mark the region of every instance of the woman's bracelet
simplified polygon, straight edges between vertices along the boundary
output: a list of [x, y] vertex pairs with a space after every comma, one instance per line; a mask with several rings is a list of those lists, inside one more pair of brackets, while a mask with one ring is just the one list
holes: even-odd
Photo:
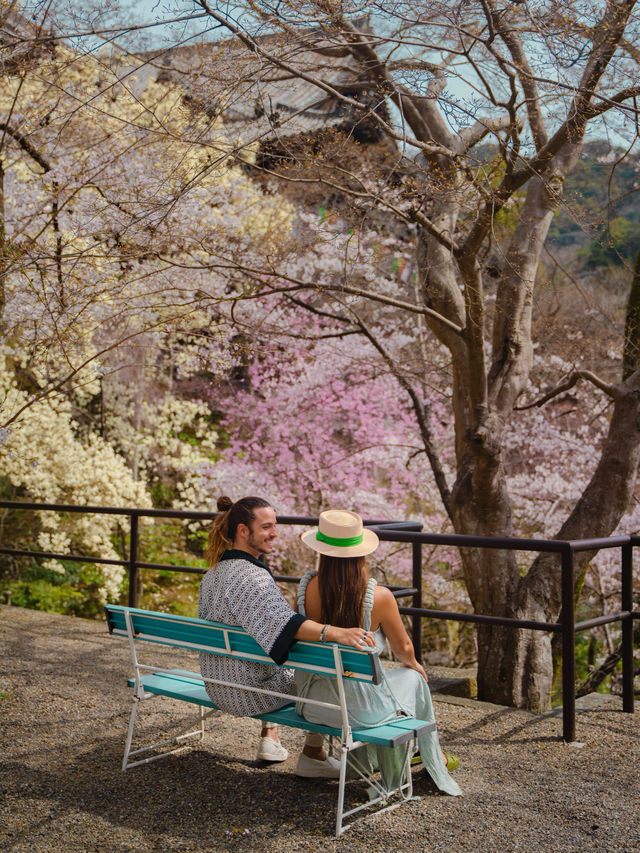
[[326, 643], [326, 635], [328, 630], [330, 626], [329, 624], [325, 624], [322, 629], [320, 634], [319, 641], [324, 643], [325, 641]]

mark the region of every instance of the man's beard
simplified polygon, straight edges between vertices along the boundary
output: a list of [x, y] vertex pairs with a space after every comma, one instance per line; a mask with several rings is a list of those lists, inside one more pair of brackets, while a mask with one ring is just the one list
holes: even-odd
[[248, 538], [248, 542], [249, 546], [258, 552], [262, 556], [268, 553], [262, 546], [262, 545], [257, 542], [255, 537], [251, 534]]

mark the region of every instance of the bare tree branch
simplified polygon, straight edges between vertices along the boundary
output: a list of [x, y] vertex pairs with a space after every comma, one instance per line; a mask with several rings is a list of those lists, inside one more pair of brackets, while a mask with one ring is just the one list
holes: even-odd
[[493, 0], [482, 0], [495, 30], [506, 45], [510, 53], [521, 85], [525, 95], [528, 116], [536, 150], [540, 150], [548, 140], [544, 119], [540, 106], [540, 98], [523, 45], [520, 35], [508, 25], [508, 17], [502, 11], [499, 15]]
[[430, 317], [458, 334], [462, 333], [462, 328], [434, 310], [346, 284], [335, 285], [306, 281], [287, 275], [280, 270], [270, 269], [261, 269], [247, 266], [232, 260], [224, 263], [188, 264], [164, 257], [163, 260], [169, 265], [186, 269], [208, 269], [238, 271], [260, 278], [267, 277], [292, 283], [292, 288], [282, 288], [275, 286], [263, 287], [259, 292], [242, 294], [242, 298], [258, 298], [266, 294], [288, 293], [292, 291], [327, 292], [355, 295], [376, 302], [409, 311], [409, 312]]
[[588, 370], [576, 370], [565, 380], [542, 397], [531, 403], [514, 407], [516, 411], [524, 411], [532, 408], [541, 407], [551, 400], [571, 389], [582, 379], [590, 382], [614, 400], [622, 393], [618, 387], [604, 381]]
[[425, 452], [429, 460], [443, 505], [451, 521], [453, 521], [453, 515], [451, 501], [451, 493], [433, 438], [433, 433], [430, 422], [431, 413], [428, 397], [420, 400], [415, 390], [404, 374], [399, 370], [396, 362], [387, 351], [382, 342], [356, 312], [349, 309], [354, 317], [363, 334], [371, 344], [381, 355], [398, 382], [409, 396], [418, 423]]

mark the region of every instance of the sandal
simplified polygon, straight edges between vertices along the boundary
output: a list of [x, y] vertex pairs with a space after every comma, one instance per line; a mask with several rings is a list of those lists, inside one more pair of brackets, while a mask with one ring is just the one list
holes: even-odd
[[444, 753], [446, 760], [446, 769], [451, 772], [457, 769], [460, 765], [460, 758], [452, 754]]
[[[449, 772], [456, 770], [460, 765], [460, 758], [452, 754], [444, 753], [446, 760], [446, 767]], [[417, 766], [421, 764], [422, 760], [419, 752], [416, 752], [411, 759], [411, 766]]]

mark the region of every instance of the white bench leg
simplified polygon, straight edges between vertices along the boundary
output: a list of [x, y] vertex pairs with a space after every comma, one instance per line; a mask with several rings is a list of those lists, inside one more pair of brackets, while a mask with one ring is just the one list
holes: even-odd
[[131, 711], [128, 729], [122, 766], [123, 773], [128, 768], [128, 761], [132, 740], [137, 709], [139, 700], [138, 697], [134, 697], [132, 711]]
[[344, 807], [344, 799], [347, 767], [348, 751], [345, 747], [341, 747], [339, 785], [337, 809], [336, 822], [336, 839], [349, 827], [343, 827], [342, 823]]
[[[187, 748], [190, 744], [181, 744], [182, 741], [197, 736], [201, 742], [205, 734], [204, 722], [208, 717], [219, 714], [217, 708], [205, 711], [204, 707], [199, 706], [198, 728], [191, 731], [185, 731], [164, 741], [134, 750], [131, 750], [135, 721], [139, 702], [141, 701], [138, 697], [134, 697], [134, 704], [131, 712], [122, 767], [122, 771], [144, 764], [148, 764], [159, 759]], [[152, 756], [129, 762], [130, 757], [147, 753], [155, 749], [171, 746], [172, 748]], [[154, 694], [147, 694], [144, 698], [149, 698]], [[192, 722], [186, 727], [191, 729]]]
[[[336, 829], [336, 837], [338, 837], [349, 828], [350, 824], [343, 826], [343, 819], [361, 811], [370, 809], [381, 803], [386, 803], [397, 794], [401, 796], [400, 800], [378, 809], [370, 815], [372, 817], [397, 808], [407, 801], [413, 799], [421, 799], [413, 796], [413, 784], [411, 771], [412, 741], [406, 744], [406, 750], [403, 762], [403, 769], [397, 787], [387, 791], [383, 783], [370, 774], [356, 758], [345, 750], [343, 754], [344, 762], [344, 771], [341, 763], [340, 783]], [[344, 811], [344, 782], [346, 778], [346, 768], [348, 762], [361, 779], [369, 784], [373, 796], [368, 802]]]
[[[413, 798], [413, 781], [411, 769], [411, 762], [413, 754], [414, 742], [413, 740], [407, 746], [407, 750], [405, 758], [404, 775], [404, 781], [401, 780], [400, 789], [401, 794], [405, 800], [409, 800]], [[416, 799], [420, 799], [417, 796]]]

